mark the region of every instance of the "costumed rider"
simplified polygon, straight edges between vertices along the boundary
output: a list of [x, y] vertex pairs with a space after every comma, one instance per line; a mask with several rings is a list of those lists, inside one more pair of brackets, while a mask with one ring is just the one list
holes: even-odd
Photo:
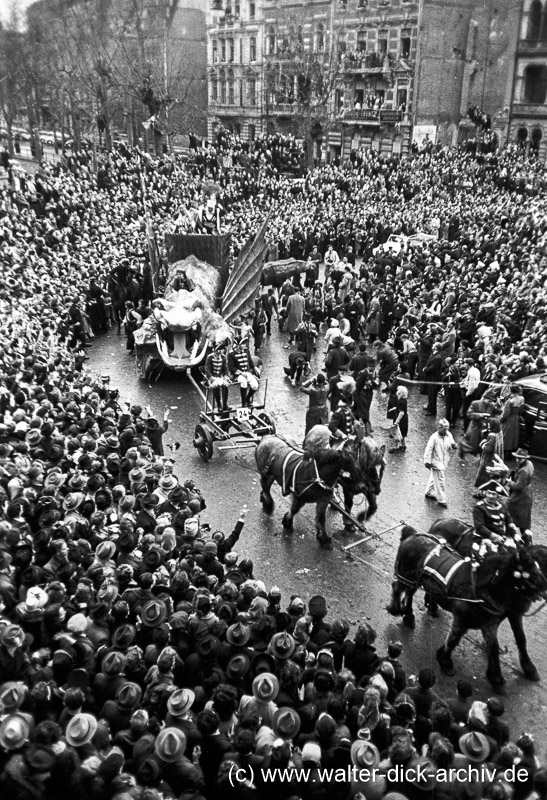
[[228, 389], [230, 381], [228, 363], [226, 355], [226, 342], [221, 342], [215, 346], [214, 351], [207, 356], [204, 369], [208, 387], [212, 389], [213, 399], [213, 408], [216, 401], [218, 411], [228, 411]]
[[352, 393], [350, 387], [344, 387], [341, 392], [338, 407], [332, 415], [328, 426], [331, 432], [333, 440], [342, 441], [354, 436], [355, 418], [351, 407], [352, 401]]
[[197, 213], [196, 226], [195, 228], [197, 233], [212, 234], [221, 234], [221, 224], [220, 220], [223, 210], [222, 206], [218, 201], [218, 194], [221, 188], [213, 184], [204, 189], [205, 199], [205, 203], [199, 206]]
[[503, 486], [495, 480], [490, 480], [482, 489], [484, 497], [475, 504], [473, 511], [473, 522], [476, 535], [480, 541], [476, 541], [473, 547], [477, 555], [481, 556], [490, 551], [497, 551], [498, 547], [502, 545], [506, 547], [515, 548], [517, 544], [523, 541], [520, 531], [513, 521], [511, 516], [501, 501], [501, 496], [507, 493]]
[[252, 406], [252, 400], [259, 385], [259, 372], [257, 368], [254, 364], [249, 345], [249, 336], [245, 335], [235, 342], [229, 356], [229, 365], [230, 371], [235, 377], [240, 386], [241, 398], [242, 407], [248, 406]]

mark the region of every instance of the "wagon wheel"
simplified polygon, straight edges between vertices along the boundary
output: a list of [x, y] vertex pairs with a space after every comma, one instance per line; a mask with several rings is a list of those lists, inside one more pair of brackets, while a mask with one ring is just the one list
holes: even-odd
[[276, 427], [275, 423], [273, 419], [267, 412], [262, 412], [257, 415], [258, 419], [262, 422], [265, 427], [269, 428], [269, 434], [276, 434]]
[[211, 433], [207, 428], [200, 424], [197, 424], [195, 430], [195, 434], [193, 442], [193, 446], [197, 449], [200, 456], [204, 461], [209, 461], [213, 455], [213, 437]]

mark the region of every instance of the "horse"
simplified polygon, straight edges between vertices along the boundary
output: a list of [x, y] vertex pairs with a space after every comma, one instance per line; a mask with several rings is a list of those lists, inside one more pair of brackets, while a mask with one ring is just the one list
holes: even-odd
[[[437, 659], [443, 672], [454, 675], [452, 652], [469, 629], [481, 630], [487, 648], [488, 664], [486, 675], [496, 692], [503, 692], [504, 679], [501, 670], [497, 632], [500, 624], [506, 617], [510, 620], [521, 654], [524, 673], [535, 681], [537, 673], [526, 652], [524, 634], [522, 630], [522, 616], [532, 603], [547, 592], [547, 553], [542, 558], [542, 567], [538, 563], [536, 553], [525, 547], [509, 552], [488, 554], [476, 570], [471, 560], [464, 558], [447, 546], [444, 541], [429, 534], [419, 534], [410, 526], [403, 526], [395, 567], [395, 579], [392, 585], [392, 597], [386, 611], [395, 616], [403, 615], [403, 623], [414, 628], [413, 597], [418, 588], [423, 588], [428, 598], [453, 614], [452, 625], [444, 644], [437, 651]], [[443, 577], [439, 575], [444, 560]]]
[[293, 518], [305, 504], [316, 503], [316, 537], [323, 548], [332, 550], [332, 540], [325, 530], [326, 511], [332, 498], [334, 486], [344, 472], [357, 492], [365, 490], [366, 478], [355, 458], [347, 451], [327, 449], [317, 451], [313, 457], [296, 449], [276, 435], [268, 435], [262, 438], [255, 451], [256, 464], [261, 478], [261, 490], [260, 499], [265, 512], [271, 514], [274, 508], [274, 503], [270, 491], [274, 481], [280, 485], [285, 495], [291, 494], [291, 508], [283, 517], [283, 527], [287, 530], [293, 530]]
[[[454, 518], [441, 518], [432, 524], [429, 533], [443, 539], [461, 555], [469, 558], [473, 553], [473, 545], [476, 540], [473, 528], [461, 520]], [[540, 676], [527, 651], [527, 641], [523, 624], [523, 619], [529, 608], [531, 602], [527, 598], [525, 602], [517, 603], [507, 610], [506, 617], [511, 627], [519, 654], [519, 660], [524, 676], [530, 680], [536, 682], [540, 680]], [[542, 545], [527, 545], [523, 549], [532, 556], [544, 576], [547, 576], [547, 547]]]
[[[385, 455], [385, 445], [379, 446], [374, 438], [366, 434], [366, 426], [360, 421], [355, 422], [355, 438], [346, 439], [342, 445], [342, 449], [348, 452], [356, 458], [367, 480], [364, 494], [367, 502], [367, 511], [359, 513], [357, 518], [360, 522], [373, 516], [377, 509], [377, 497], [380, 493], [382, 480], [386, 464]], [[304, 441], [304, 449], [312, 453], [329, 448], [332, 440], [332, 434], [327, 425], [315, 425], [309, 431]], [[345, 511], [350, 515], [353, 505], [354, 497], [356, 493], [352, 483], [343, 478], [339, 481], [343, 491]], [[351, 531], [356, 528], [347, 517], [344, 523], [345, 531]]]

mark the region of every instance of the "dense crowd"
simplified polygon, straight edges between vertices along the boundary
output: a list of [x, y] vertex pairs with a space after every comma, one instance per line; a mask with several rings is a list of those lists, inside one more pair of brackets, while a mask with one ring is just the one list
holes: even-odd
[[[107, 800], [178, 798], [368, 798], [545, 798], [547, 779], [529, 735], [507, 729], [500, 699], [474, 700], [470, 684], [460, 680], [453, 698], [439, 697], [430, 668], [407, 676], [398, 641], [379, 654], [372, 625], [333, 618], [323, 597], [283, 597], [275, 586], [268, 588], [244, 554], [244, 511], [231, 531], [210, 531], [204, 521], [205, 499], [191, 480], [179, 480], [161, 441], [169, 423], [137, 405], [125, 405], [106, 376], [96, 379], [86, 370], [86, 347], [112, 323], [106, 282], [113, 269], [131, 268], [139, 282], [147, 248], [141, 176], [145, 176], [146, 206], [156, 226], [201, 202], [204, 179], [215, 178], [236, 252], [271, 209], [271, 256], [326, 260], [327, 279], [318, 285], [314, 271], [300, 303], [339, 348], [338, 336], [375, 342], [377, 373], [387, 386], [400, 371], [435, 384], [430, 357], [441, 352], [439, 382], [456, 351], [462, 368], [458, 383], [476, 369], [474, 389], [505, 383], [544, 366], [546, 295], [544, 168], [513, 151], [477, 157], [436, 150], [404, 162], [361, 151], [345, 163], [322, 166], [298, 182], [280, 174], [298, 155], [295, 140], [278, 137], [249, 148], [223, 135], [213, 151], [196, 152], [190, 166], [122, 150], [106, 155], [96, 177], [83, 157], [55, 170], [43, 164], [34, 177], [15, 174], [0, 194], [1, 421], [0, 426], [0, 787], [7, 798], [60, 800], [77, 794]], [[383, 250], [391, 234], [430, 233], [424, 244]], [[446, 776], [446, 769], [486, 765], [491, 771], [456, 780]], [[326, 782], [317, 770], [354, 768], [343, 780]], [[509, 775], [516, 763], [523, 772], [519, 781]], [[265, 769], [288, 768], [270, 780]], [[281, 290], [280, 309], [294, 293]], [[374, 780], [360, 772], [378, 768]], [[327, 377], [338, 378], [340, 362]]]

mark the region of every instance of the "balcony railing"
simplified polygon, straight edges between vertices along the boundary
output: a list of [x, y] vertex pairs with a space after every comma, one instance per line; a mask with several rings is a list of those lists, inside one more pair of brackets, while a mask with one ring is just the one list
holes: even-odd
[[533, 40], [525, 39], [521, 39], [518, 43], [518, 51], [521, 53], [535, 53], [540, 54], [547, 53], [547, 41]]
[[379, 123], [379, 110], [369, 109], [345, 109], [342, 113], [342, 118], [345, 120], [373, 121]]
[[547, 118], [547, 104], [537, 104], [526, 102], [514, 102], [512, 108], [513, 114], [521, 116], [530, 116]]
[[367, 109], [356, 110], [358, 109], [345, 109], [341, 115], [345, 122], [359, 122], [395, 124], [408, 121], [408, 112], [403, 112], [397, 109]]

